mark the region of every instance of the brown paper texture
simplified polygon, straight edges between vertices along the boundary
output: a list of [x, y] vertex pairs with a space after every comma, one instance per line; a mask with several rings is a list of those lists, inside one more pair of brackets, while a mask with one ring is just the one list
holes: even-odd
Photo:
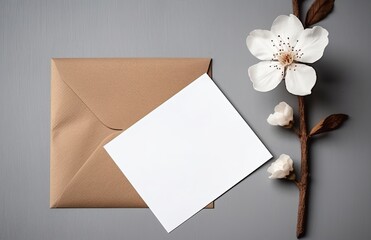
[[[201, 75], [206, 72], [211, 76], [211, 59], [207, 58], [141, 58], [115, 58], [111, 59], [51, 59], [51, 111], [50, 204], [50, 208], [78, 208], [109, 207], [142, 208], [147, 206], [106, 152], [103, 147], [108, 142], [174, 95]], [[213, 202], [206, 207], [213, 208]]]

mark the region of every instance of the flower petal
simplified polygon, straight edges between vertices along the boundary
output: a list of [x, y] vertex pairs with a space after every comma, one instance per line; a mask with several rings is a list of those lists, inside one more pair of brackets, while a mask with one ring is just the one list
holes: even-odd
[[302, 96], [303, 96], [311, 94], [311, 90], [315, 84], [316, 80], [316, 75], [315, 71], [312, 67], [302, 64], [293, 64], [294, 66], [288, 68], [286, 72], [285, 81], [286, 87], [289, 92], [295, 95]]
[[290, 157], [290, 159], [288, 159], [289, 169], [289, 171], [293, 171], [293, 161]]
[[293, 115], [293, 110], [291, 106], [286, 103], [286, 102], [283, 101], [281, 102], [277, 105], [275, 106], [274, 110], [275, 112], [279, 112], [283, 114], [284, 116], [288, 116]]
[[304, 28], [302, 24], [298, 18], [295, 15], [291, 14], [289, 16], [285, 15], [281, 15], [276, 18], [273, 23], [271, 29], [271, 30], [276, 36], [280, 35], [286, 42], [287, 37], [290, 37], [289, 41], [292, 46], [293, 46], [301, 32], [305, 29]]
[[249, 66], [248, 72], [250, 79], [253, 83], [253, 85], [254, 89], [258, 91], [265, 92], [269, 91], [275, 88], [281, 81], [283, 77], [283, 67], [280, 66], [278, 62], [272, 61], [262, 61], [250, 67]]
[[274, 172], [273, 172], [271, 176], [268, 177], [272, 179], [277, 178], [284, 178], [286, 175], [284, 171], [282, 170], [278, 170]]
[[271, 125], [275, 126], [279, 125], [280, 126], [284, 126], [289, 125], [290, 121], [292, 121], [292, 116], [286, 115], [284, 113], [280, 112], [275, 112], [274, 114], [270, 114], [268, 118], [267, 117], [267, 122]]
[[276, 105], [274, 109], [274, 113], [269, 115], [268, 119], [267, 117], [267, 121], [270, 125], [277, 126], [275, 125], [286, 126], [290, 124], [290, 123], [293, 119], [293, 110], [291, 106], [286, 103], [286, 102], [283, 101]]
[[272, 165], [268, 167], [267, 172], [272, 174], [274, 172], [274, 168], [275, 168], [273, 164], [270, 164]]
[[266, 30], [254, 30], [247, 36], [246, 43], [249, 50], [254, 56], [261, 60], [270, 60], [273, 58], [273, 54], [277, 52], [277, 50], [273, 45], [272, 39], [275, 43], [276, 39], [276, 38], [274, 34], [270, 31]]
[[328, 36], [328, 31], [322, 27], [316, 26], [315, 27], [306, 29], [302, 32], [298, 38], [298, 42], [295, 46], [295, 51], [298, 51], [300, 57], [295, 60], [307, 63], [312, 63], [320, 59], [323, 55], [324, 50], [327, 45], [329, 41]]
[[283, 110], [283, 115], [284, 115], [288, 122], [293, 121], [293, 109], [291, 108], [292, 107], [286, 104], [285, 107], [284, 112]]
[[278, 123], [276, 115], [272, 114], [270, 114], [267, 119], [267, 122], [271, 125], [275, 126], [279, 124]]

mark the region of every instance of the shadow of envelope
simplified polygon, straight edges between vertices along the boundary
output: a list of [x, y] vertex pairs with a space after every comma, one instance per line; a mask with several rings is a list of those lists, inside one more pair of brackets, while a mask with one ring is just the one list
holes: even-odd
[[[114, 58], [110, 59], [51, 59], [51, 134], [50, 183], [50, 208], [116, 207], [139, 208], [147, 206], [104, 149], [104, 145], [206, 72], [211, 76], [211, 59], [205, 58], [200, 59], [180, 58], [173, 59], [161, 58], [148, 58], [136, 59]], [[206, 208], [213, 208], [212, 202]]]

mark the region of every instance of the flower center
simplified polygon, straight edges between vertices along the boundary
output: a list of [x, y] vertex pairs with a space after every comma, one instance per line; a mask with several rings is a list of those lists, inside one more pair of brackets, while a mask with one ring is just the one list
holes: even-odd
[[294, 59], [294, 54], [292, 52], [288, 51], [289, 52], [282, 52], [277, 56], [277, 60], [279, 61], [281, 65], [285, 67], [291, 65], [293, 63]]

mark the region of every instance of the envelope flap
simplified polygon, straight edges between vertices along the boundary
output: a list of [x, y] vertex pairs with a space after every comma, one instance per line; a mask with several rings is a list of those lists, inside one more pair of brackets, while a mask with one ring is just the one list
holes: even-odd
[[144, 58], [140, 59], [118, 58], [110, 59], [53, 59], [56, 66], [61, 77], [97, 117], [106, 126], [113, 129], [126, 129], [178, 92], [201, 75], [209, 70], [211, 59], [203, 58]]

